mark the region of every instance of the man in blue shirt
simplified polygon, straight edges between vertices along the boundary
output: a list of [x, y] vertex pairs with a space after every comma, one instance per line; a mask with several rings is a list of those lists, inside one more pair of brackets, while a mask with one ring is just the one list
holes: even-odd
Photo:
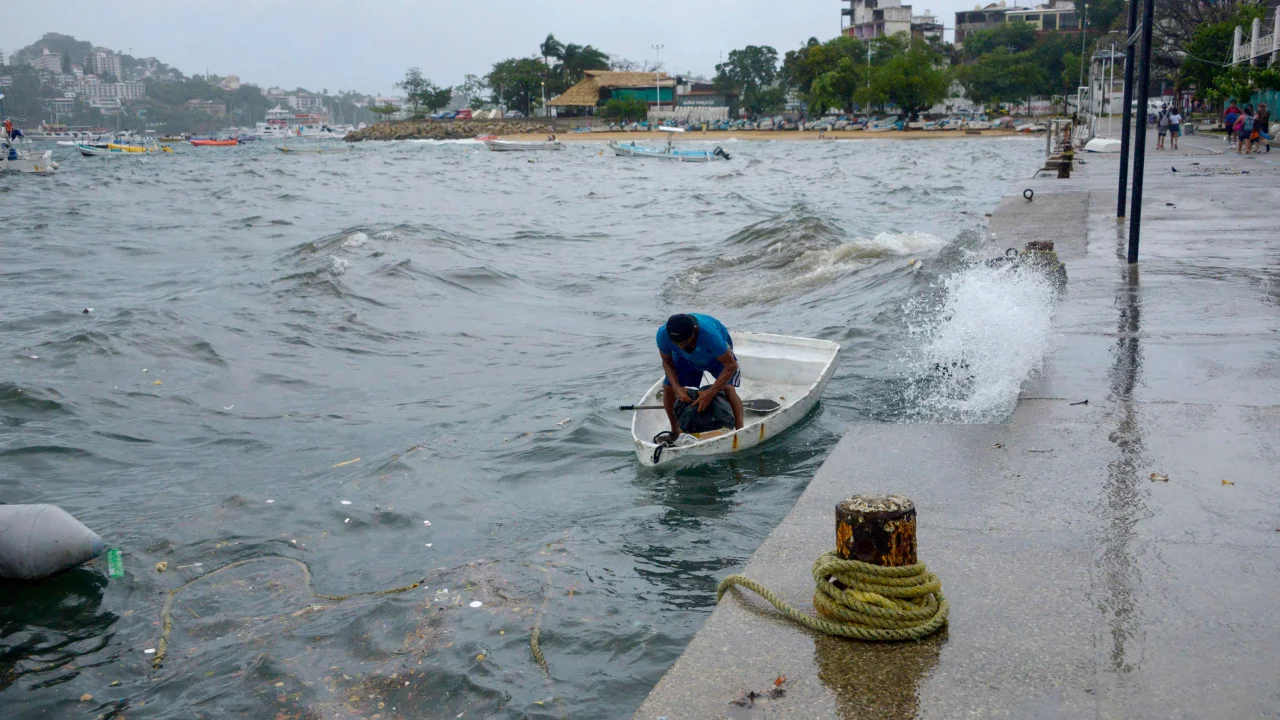
[[[735, 389], [740, 385], [740, 374], [731, 336], [723, 324], [709, 315], [692, 313], [672, 315], [657, 332], [656, 339], [665, 375], [664, 386], [674, 391], [663, 393], [663, 402], [671, 427], [671, 442], [682, 433], [673, 411], [676, 400], [692, 403], [698, 412], [703, 412], [720, 392], [724, 392], [733, 410], [736, 429], [743, 428], [743, 404]], [[705, 393], [700, 391], [696, 400], [691, 399], [685, 388], [701, 386], [704, 371], [710, 373], [717, 378]]]

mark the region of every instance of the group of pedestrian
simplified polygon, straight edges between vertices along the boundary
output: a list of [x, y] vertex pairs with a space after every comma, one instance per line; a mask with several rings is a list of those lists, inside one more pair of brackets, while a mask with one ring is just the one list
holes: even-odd
[[1241, 110], [1233, 99], [1223, 114], [1224, 124], [1227, 130], [1227, 142], [1240, 154], [1259, 153], [1265, 145], [1266, 152], [1270, 152], [1272, 137], [1269, 131], [1270, 113], [1265, 103], [1260, 103], [1256, 111], [1250, 103]]
[[1178, 146], [1178, 139], [1181, 133], [1182, 114], [1177, 107], [1170, 108], [1167, 104], [1162, 104], [1156, 116], [1156, 122], [1158, 133], [1156, 150], [1165, 149], [1165, 137], [1169, 135], [1170, 149], [1176, 150]]

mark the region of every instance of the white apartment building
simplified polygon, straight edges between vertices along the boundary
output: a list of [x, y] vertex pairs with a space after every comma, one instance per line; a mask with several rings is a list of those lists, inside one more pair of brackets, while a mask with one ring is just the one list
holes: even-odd
[[50, 53], [47, 48], [44, 48], [43, 53], [28, 63], [33, 67], [39, 71], [45, 71], [53, 73], [60, 73], [62, 69], [61, 60], [61, 55], [58, 53]]
[[84, 78], [69, 87], [78, 97], [86, 99], [103, 99], [112, 98], [124, 100], [135, 100], [145, 97], [145, 84], [140, 82], [128, 82], [106, 83], [98, 82], [96, 78]]
[[120, 56], [105, 50], [95, 50], [86, 57], [86, 63], [90, 73], [101, 76], [106, 75], [111, 75], [118, 79], [123, 79], [122, 69]]
[[862, 39], [905, 33], [910, 34], [912, 29], [912, 6], [902, 4], [900, 0], [849, 0], [850, 7], [842, 10], [842, 14], [851, 18], [850, 23], [845, 30], [846, 35]]

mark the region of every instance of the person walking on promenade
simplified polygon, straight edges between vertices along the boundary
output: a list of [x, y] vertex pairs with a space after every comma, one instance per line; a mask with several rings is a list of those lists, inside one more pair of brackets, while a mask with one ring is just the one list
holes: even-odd
[[1234, 147], [1236, 134], [1235, 125], [1241, 113], [1233, 98], [1224, 113], [1223, 118], [1227, 133], [1227, 140], [1228, 144]]
[[1160, 109], [1157, 114], [1157, 120], [1158, 138], [1156, 148], [1157, 150], [1164, 149], [1166, 135], [1168, 134], [1170, 125], [1170, 115], [1167, 104], [1162, 104]]
[[[1266, 152], [1270, 153], [1272, 136], [1269, 131], [1271, 119], [1269, 109], [1265, 103], [1260, 103], [1257, 111], [1255, 115], [1255, 128], [1261, 139], [1259, 144], [1266, 146]], [[1255, 152], [1261, 152], [1260, 146]]]
[[1238, 139], [1237, 154], [1245, 154], [1252, 151], [1253, 143], [1254, 122], [1253, 109], [1251, 105], [1246, 105], [1242, 114], [1237, 118], [1236, 125]]
[[1170, 141], [1171, 144], [1170, 149], [1175, 150], [1178, 148], [1178, 139], [1181, 133], [1182, 116], [1177, 108], [1175, 107], [1170, 110], [1169, 119], [1170, 123], [1169, 127]]

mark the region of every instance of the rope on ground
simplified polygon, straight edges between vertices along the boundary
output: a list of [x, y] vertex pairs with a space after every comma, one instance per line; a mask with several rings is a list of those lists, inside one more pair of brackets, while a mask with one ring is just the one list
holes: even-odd
[[735, 585], [751, 590], [777, 608], [784, 616], [805, 627], [822, 633], [868, 641], [894, 641], [917, 640], [937, 631], [946, 623], [949, 605], [941, 590], [941, 581], [921, 563], [898, 567], [884, 567], [842, 558], [829, 551], [815, 561], [812, 572], [815, 583], [814, 606], [823, 617], [816, 617], [793, 608], [767, 588], [740, 574], [731, 575], [722, 580], [717, 589], [717, 602]]
[[223, 571], [252, 563], [273, 560], [281, 560], [295, 564], [303, 571], [308, 590], [316, 597], [334, 602], [339, 602], [358, 597], [397, 594], [419, 588], [426, 580], [421, 580], [406, 586], [381, 590], [361, 592], [344, 595], [330, 595], [316, 591], [312, 586], [313, 577], [309, 566], [301, 560], [280, 555], [268, 555], [232, 562], [191, 580], [176, 588], [170, 589], [167, 594], [161, 615], [162, 623], [162, 632], [158, 642], [152, 665], [153, 670], [160, 669], [166, 656], [168, 640], [173, 628], [173, 624], [171, 611], [174, 599], [181, 591], [194, 584], [207, 579]]

